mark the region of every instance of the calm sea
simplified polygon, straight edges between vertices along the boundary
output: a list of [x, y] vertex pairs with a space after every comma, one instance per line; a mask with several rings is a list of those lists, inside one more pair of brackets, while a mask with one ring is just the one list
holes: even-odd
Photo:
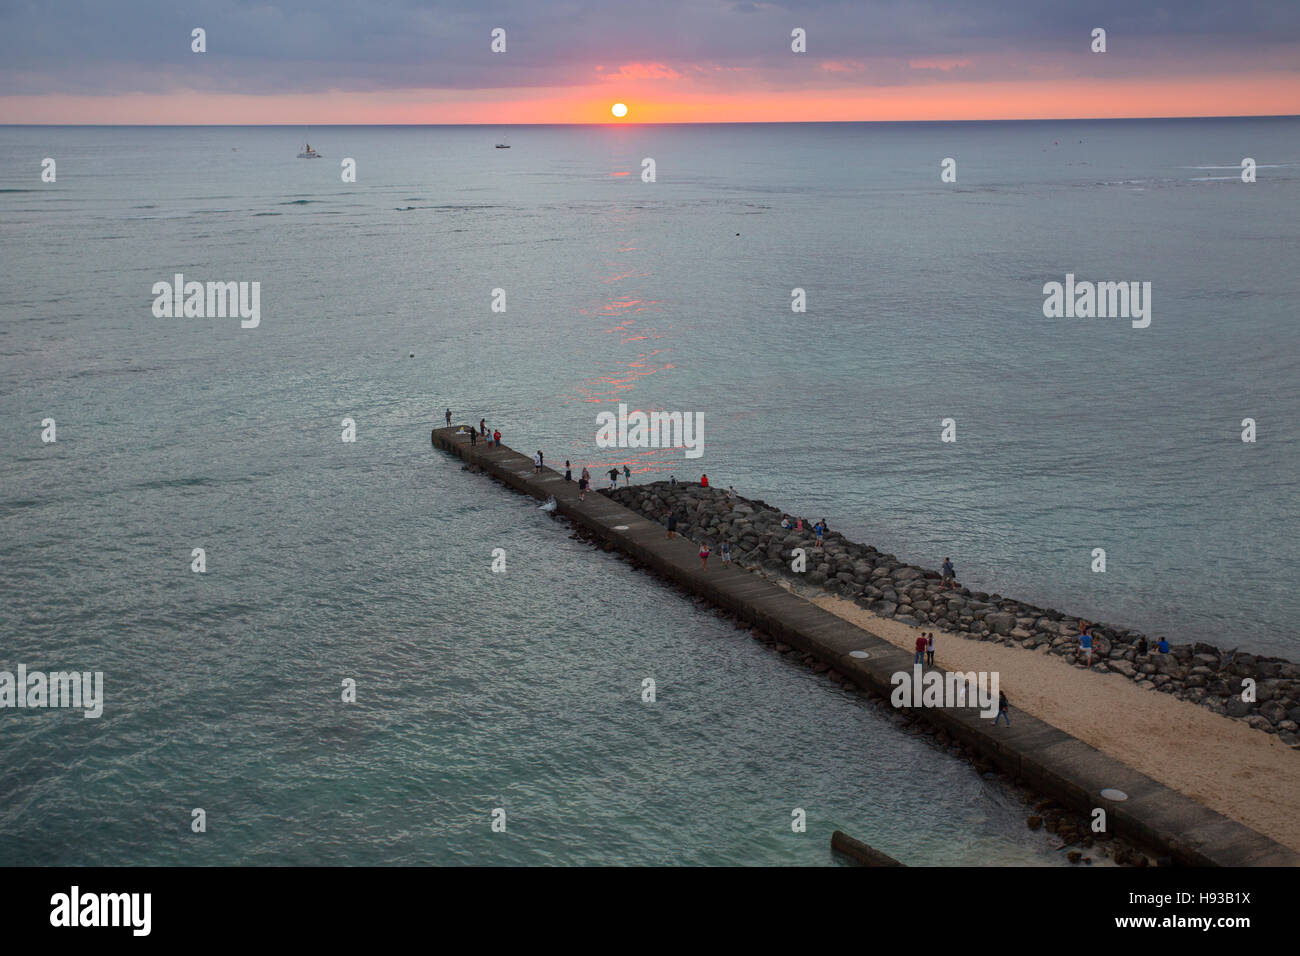
[[[52, 711], [0, 711], [0, 863], [825, 863], [836, 826], [915, 864], [1057, 862], [1045, 836], [1028, 833], [1016, 795], [889, 725], [867, 707], [617, 560], [570, 539], [565, 525], [429, 449], [429, 429], [445, 408], [501, 428], [506, 444], [593, 467], [629, 461], [638, 481], [700, 474], [933, 568], [950, 554], [964, 583], [1152, 633], [1297, 658], [1297, 513], [1300, 119], [1025, 123], [628, 127], [0, 128], [0, 442], [0, 668], [103, 670], [108, 694], [102, 719]], [[595, 414], [618, 404], [703, 414], [705, 457], [596, 449]], [[1044, 318], [1042, 285], [1070, 273], [1082, 280], [1151, 282], [1152, 321]], [[261, 325], [241, 330], [238, 318], [155, 318], [152, 287], [178, 273], [190, 280], [260, 281]], [[808, 811], [808, 833], [791, 833], [792, 809]], [[945, 157], [957, 160], [957, 183], [939, 182]], [[206, 549], [207, 573], [190, 571], [192, 549]], [[1242, 158], [1256, 160], [1258, 182], [1241, 182]], [[191, 833], [191, 810], [202, 807], [209, 832]], [[491, 573], [492, 549], [506, 549], [507, 572]], [[57, 182], [40, 181], [43, 158], [56, 159]], [[357, 704], [339, 701], [346, 678], [357, 681]], [[644, 678], [657, 681], [657, 702], [640, 702]], [[1242, 419], [1255, 419], [1258, 441], [1241, 442]], [[495, 807], [506, 809], [507, 832], [490, 832]], [[806, 290], [807, 312], [791, 312], [792, 289]], [[944, 418], [956, 421], [957, 442], [939, 441]], [[297, 160], [305, 135], [324, 159]], [[356, 160], [357, 182], [341, 181], [342, 159]], [[42, 420], [56, 420], [57, 442], [42, 443]], [[355, 420], [356, 442], [341, 442], [343, 418]]]

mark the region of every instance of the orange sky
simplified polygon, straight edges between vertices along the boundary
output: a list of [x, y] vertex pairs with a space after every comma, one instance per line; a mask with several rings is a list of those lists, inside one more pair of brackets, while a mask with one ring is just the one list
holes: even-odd
[[965, 82], [789, 91], [711, 93], [674, 91], [653, 80], [612, 78], [600, 83], [574, 87], [484, 91], [392, 90], [369, 93], [334, 92], [293, 95], [248, 95], [178, 91], [166, 94], [128, 94], [108, 97], [57, 95], [0, 97], [0, 123], [212, 125], [305, 124], [432, 124], [615, 123], [608, 110], [618, 100], [630, 106], [625, 123], [953, 120], [1283, 115], [1300, 114], [1300, 75], [1278, 72], [1134, 80], [1089, 79]]

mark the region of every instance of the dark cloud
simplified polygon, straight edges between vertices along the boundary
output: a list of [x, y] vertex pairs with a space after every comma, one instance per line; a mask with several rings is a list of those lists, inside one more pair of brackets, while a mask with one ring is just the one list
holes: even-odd
[[[1105, 65], [1120, 75], [1176, 75], [1209, 67], [1296, 69], [1300, 30], [1300, 3], [1289, 0], [1136, 4], [1129, 0], [968, 0], [959, 3], [934, 0], [810, 0], [795, 4], [742, 0], [494, 0], [422, 3], [411, 0], [283, 0], [275, 2], [145, 0], [113, 4], [97, 0], [67, 0], [53, 4], [8, 0], [0, 10], [0, 94], [158, 92], [179, 88], [255, 93], [404, 88], [492, 89], [570, 85], [595, 81], [598, 64], [611, 71], [628, 62], [658, 63], [684, 76], [740, 70], [747, 85], [777, 87], [933, 81], [932, 71], [907, 69], [906, 60], [958, 55], [975, 58], [962, 75], [977, 79], [1015, 78], [1025, 63], [1056, 57], [1064, 70], [1091, 73], [1099, 66], [1084, 56], [1092, 27], [1107, 28], [1112, 58]], [[792, 56], [788, 36], [795, 25], [808, 30], [808, 57]], [[493, 27], [507, 30], [508, 53], [496, 56], [488, 50]], [[208, 54], [190, 53], [190, 30], [207, 29]], [[860, 63], [857, 72], [829, 72], [815, 67], [822, 60]]]

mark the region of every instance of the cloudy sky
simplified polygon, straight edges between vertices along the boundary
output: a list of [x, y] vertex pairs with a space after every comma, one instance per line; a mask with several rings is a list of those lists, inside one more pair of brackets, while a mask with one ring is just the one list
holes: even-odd
[[[44, 0], [0, 0], [0, 123], [453, 123], [608, 122], [614, 101], [628, 104], [627, 122], [961, 119], [1300, 114], [1300, 0], [1177, 0], [1168, 3], [1143, 0], [814, 0], [786, 3], [728, 0]], [[1092, 30], [1105, 28], [1107, 52], [1091, 53]], [[806, 30], [807, 53], [793, 53], [791, 31]], [[207, 52], [191, 52], [191, 32], [205, 29]], [[505, 30], [505, 53], [491, 51], [493, 29]]]

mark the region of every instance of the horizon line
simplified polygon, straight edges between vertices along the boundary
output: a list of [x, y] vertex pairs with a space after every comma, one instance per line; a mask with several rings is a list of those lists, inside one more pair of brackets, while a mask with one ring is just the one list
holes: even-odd
[[1199, 116], [1063, 117], [959, 119], [890, 120], [786, 120], [634, 122], [606, 121], [555, 123], [507, 123], [493, 122], [471, 123], [246, 123], [242, 124], [220, 123], [0, 123], [0, 128], [276, 128], [284, 127], [353, 128], [485, 127], [498, 128], [565, 127], [735, 126], [772, 125], [798, 126], [824, 125], [927, 125], [995, 123], [1073, 123], [1276, 119], [1298, 119], [1300, 113], [1286, 114], [1220, 114]]

